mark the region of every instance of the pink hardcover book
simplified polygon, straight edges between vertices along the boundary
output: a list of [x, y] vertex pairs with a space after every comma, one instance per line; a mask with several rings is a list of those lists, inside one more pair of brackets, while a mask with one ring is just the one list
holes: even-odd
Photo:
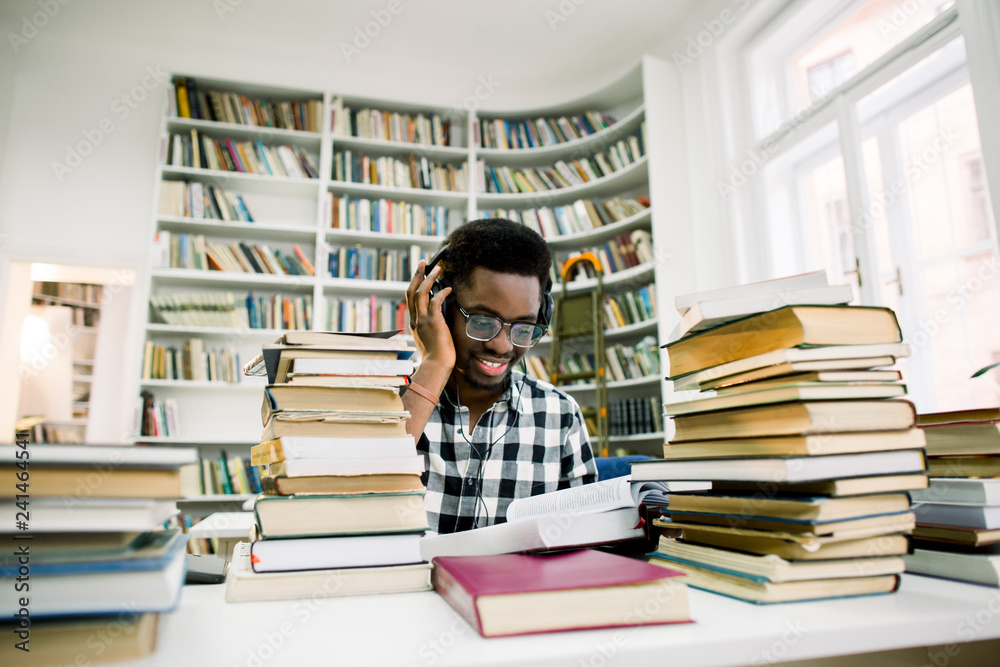
[[594, 550], [585, 549], [548, 555], [527, 554], [439, 557], [434, 560], [433, 585], [436, 591], [484, 637], [501, 636], [560, 631], [685, 622], [690, 621], [684, 573], [655, 566], [642, 561]]

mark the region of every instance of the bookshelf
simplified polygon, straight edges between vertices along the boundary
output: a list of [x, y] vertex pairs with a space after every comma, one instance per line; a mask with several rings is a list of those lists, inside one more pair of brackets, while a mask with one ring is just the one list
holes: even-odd
[[[33, 436], [36, 442], [71, 443], [83, 443], [86, 439], [86, 432], [90, 410], [91, 389], [94, 379], [94, 360], [96, 353], [96, 342], [100, 324], [103, 288], [101, 284], [45, 280], [33, 282], [32, 306], [59, 308], [68, 311], [69, 326], [64, 330], [71, 336], [71, 371], [68, 378], [69, 386], [63, 419], [48, 414], [45, 420], [33, 425]], [[60, 394], [59, 390], [49, 385], [46, 394]]]
[[[404, 322], [398, 311], [414, 264], [434, 252], [444, 236], [485, 210], [523, 215], [542, 209], [569, 208], [584, 198], [599, 204], [614, 198], [650, 197], [652, 205], [596, 227], [545, 235], [554, 252], [562, 257], [640, 231], [650, 236], [653, 258], [659, 253], [654, 227], [659, 188], [653, 181], [656, 149], [643, 140], [657, 117], [647, 101], [649, 84], [666, 86], [653, 99], [669, 95], [670, 84], [647, 72], [648, 59], [617, 80], [590, 95], [546, 108], [493, 113], [342, 95], [336, 91], [298, 89], [177, 74], [171, 77], [175, 88], [194, 80], [203, 107], [213, 108], [210, 91], [223, 91], [230, 96], [228, 121], [182, 117], [172, 88], [161, 128], [160, 158], [155, 175], [158, 195], [151, 214], [148, 295], [153, 301], [143, 323], [143, 359], [147, 341], [161, 348], [175, 347], [175, 367], [187, 339], [199, 339], [203, 349], [228, 348], [244, 363], [286, 328], [328, 329], [372, 326]], [[261, 383], [242, 377], [236, 383], [207, 379], [174, 379], [150, 373], [136, 379], [136, 395], [149, 390], [159, 402], [170, 399], [177, 412], [177, 433], [135, 436], [138, 443], [191, 444], [216, 452], [222, 444], [232, 452], [259, 442]], [[643, 148], [605, 175], [549, 191], [509, 193], [486, 191], [486, 169], [543, 170], [610, 153], [630, 143]], [[553, 145], [525, 148], [485, 148], [480, 141], [485, 124], [578, 115], [591, 110], [617, 119], [608, 127]], [[604, 276], [607, 294], [629, 293], [658, 282], [662, 263], [648, 260]], [[238, 248], [241, 242], [261, 265], [280, 254], [279, 273], [205, 269], [215, 262], [206, 249]], [[249, 323], [243, 303], [248, 297], [296, 304], [307, 318]], [[261, 127], [247, 123], [265, 120], [260, 101], [298, 103], [302, 129]], [[633, 345], [649, 335], [661, 340], [657, 319], [609, 328], [607, 344]], [[609, 384], [609, 397], [662, 396], [662, 378], [653, 376]], [[311, 166], [298, 175], [267, 174], [268, 159], [287, 160], [289, 153]], [[657, 451], [663, 439], [655, 435], [623, 438], [624, 446], [644, 453]], [[252, 174], [224, 169], [223, 146], [235, 165], [236, 156], [263, 169]], [[569, 284], [572, 292], [590, 289], [595, 281], [586, 278]], [[586, 405], [588, 387], [569, 388]], [[311, 275], [295, 257], [304, 257], [314, 270]], [[548, 354], [544, 343], [533, 352]], [[229, 201], [230, 219], [221, 211]], [[331, 276], [331, 255], [338, 273]]]

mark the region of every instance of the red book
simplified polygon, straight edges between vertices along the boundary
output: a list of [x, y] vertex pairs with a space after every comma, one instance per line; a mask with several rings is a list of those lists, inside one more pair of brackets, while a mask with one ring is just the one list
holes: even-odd
[[436, 591], [484, 637], [501, 636], [572, 630], [647, 625], [690, 621], [686, 585], [674, 578], [685, 576], [680, 572], [651, 565], [645, 562], [594, 550], [580, 550], [549, 555], [509, 554], [486, 556], [435, 557], [432, 583]]

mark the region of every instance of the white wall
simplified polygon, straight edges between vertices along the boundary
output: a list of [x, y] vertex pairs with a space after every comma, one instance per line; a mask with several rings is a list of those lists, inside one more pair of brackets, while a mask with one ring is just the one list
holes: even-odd
[[[108, 0], [98, 3], [68, 2], [14, 52], [8, 38], [0, 47], [0, 202], [0, 299], [5, 298], [10, 262], [20, 260], [136, 267], [141, 284], [147, 260], [157, 147], [165, 87], [148, 74], [157, 72], [242, 80], [435, 105], [462, 105], [466, 99], [490, 110], [542, 107], [583, 96], [633, 67], [645, 52], [671, 60], [724, 9], [743, 0], [647, 0], [628, 3], [574, 0], [510, 0], [501, 4], [451, 0], [420, 4], [402, 0], [345, 1], [293, 0], [266, 6], [244, 0], [174, 0], [167, 2]], [[732, 274], [724, 240], [725, 217], [713, 201], [695, 198], [691, 214], [696, 248], [676, 251], [697, 253], [697, 287], [714, 286]], [[704, 147], [698, 143], [711, 134], [698, 93], [698, 68], [684, 71], [685, 113], [695, 131], [688, 135], [688, 172], [704, 172]], [[0, 2], [0, 28], [17, 33], [39, 10], [38, 0]], [[345, 54], [343, 50], [376, 15], [385, 20], [389, 8], [399, 9], [362, 51]], [[82, 143], [98, 145], [66, 174], [56, 164], [73, 167], [67, 150]], [[482, 81], [493, 83], [482, 101], [471, 98]], [[141, 341], [123, 340], [124, 350], [137, 355]], [[132, 109], [121, 96], [133, 97]]]

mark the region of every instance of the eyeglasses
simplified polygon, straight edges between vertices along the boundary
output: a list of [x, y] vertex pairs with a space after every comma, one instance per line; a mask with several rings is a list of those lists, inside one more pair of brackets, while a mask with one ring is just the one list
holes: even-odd
[[456, 305], [466, 321], [466, 334], [470, 339], [486, 342], [496, 337], [504, 326], [509, 327], [509, 336], [511, 344], [517, 347], [526, 348], [533, 347], [546, 332], [547, 327], [532, 323], [521, 322], [507, 323], [496, 317], [483, 314], [470, 314], [466, 310], [456, 303]]

